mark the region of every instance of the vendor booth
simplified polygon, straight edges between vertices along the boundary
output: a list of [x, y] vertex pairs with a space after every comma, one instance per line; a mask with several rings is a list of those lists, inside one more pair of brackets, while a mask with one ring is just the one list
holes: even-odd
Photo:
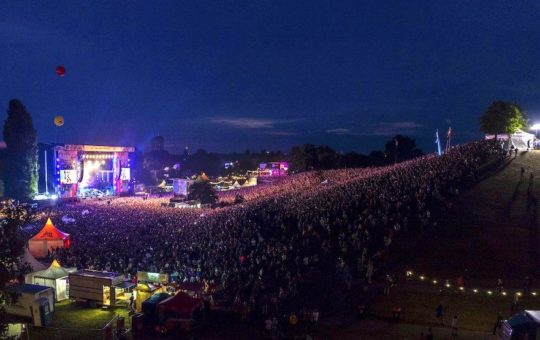
[[497, 339], [501, 340], [536, 339], [540, 336], [539, 326], [540, 328], [540, 311], [534, 310], [526, 310], [519, 313], [507, 320], [503, 321], [497, 335]]
[[160, 325], [168, 332], [176, 330], [180, 330], [190, 332], [195, 322], [197, 312], [201, 310], [203, 305], [202, 299], [197, 298], [193, 298], [182, 292], [178, 292], [177, 294], [159, 303], [158, 307], [159, 319]]
[[31, 284], [35, 284], [50, 287], [54, 289], [55, 297], [56, 301], [61, 301], [68, 298], [67, 290], [68, 292], [68, 281], [67, 281], [69, 274], [77, 271], [77, 268], [63, 268], [57, 260], [53, 260], [49, 268], [41, 271], [34, 272], [27, 274], [25, 278], [25, 282]]
[[32, 255], [38, 258], [42, 258], [47, 256], [49, 251], [59, 248], [64, 248], [68, 249], [71, 244], [71, 239], [70, 235], [61, 231], [55, 227], [50, 218], [48, 218], [46, 223], [40, 232], [30, 239], [28, 243], [29, 250]]
[[138, 313], [142, 311], [142, 305], [144, 301], [145, 301], [155, 294], [163, 292], [163, 289], [159, 286], [155, 286], [149, 283], [140, 283], [134, 288], [135, 298], [134, 300], [135, 304], [135, 309]]
[[171, 295], [164, 293], [157, 293], [152, 296], [142, 303], [142, 311], [144, 315], [143, 320], [143, 326], [153, 326], [157, 325], [158, 321], [158, 307], [159, 303], [171, 297]]
[[96, 302], [98, 304], [108, 306], [115, 306], [119, 300], [126, 300], [125, 293], [131, 289], [135, 284], [124, 280], [124, 275], [112, 272], [89, 270], [83, 270], [69, 274], [69, 297], [73, 299], [77, 299]]
[[192, 319], [195, 312], [201, 309], [203, 304], [202, 299], [198, 298], [194, 298], [183, 292], [179, 292], [167, 299], [160, 302], [158, 307], [159, 313], [159, 319], [163, 322], [170, 318], [183, 319]]
[[19, 296], [16, 302], [12, 304], [5, 305], [5, 309], [8, 314], [29, 318], [33, 320], [33, 325], [43, 327], [48, 325], [52, 321], [52, 317], [54, 310], [54, 293], [52, 288], [44, 286], [31, 284], [19, 284], [21, 285], [6, 286], [6, 291], [18, 294]]

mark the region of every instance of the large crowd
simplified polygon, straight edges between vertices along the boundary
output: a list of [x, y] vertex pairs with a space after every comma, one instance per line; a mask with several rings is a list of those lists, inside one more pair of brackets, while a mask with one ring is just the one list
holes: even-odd
[[[431, 223], [468, 182], [474, 180], [484, 165], [503, 159], [502, 153], [495, 143], [483, 141], [455, 147], [443, 156], [430, 155], [383, 168], [348, 169], [311, 172], [293, 175], [274, 184], [242, 191], [246, 199], [243, 203], [215, 209], [177, 209], [160, 206], [160, 202], [133, 197], [65, 204], [46, 212], [62, 230], [72, 235], [73, 243], [69, 250], [59, 250], [52, 253], [64, 266], [112, 271], [133, 275], [138, 271], [170, 273], [173, 279], [181, 281], [212, 281], [220, 286], [223, 298], [236, 304], [267, 311], [294, 296], [313, 273], [329, 273], [341, 279], [345, 287], [350, 287], [353, 280], [360, 279], [370, 282], [379, 265], [383, 262], [396, 234], [401, 231], [419, 232]], [[68, 215], [76, 220], [72, 223], [62, 223], [61, 218]]]

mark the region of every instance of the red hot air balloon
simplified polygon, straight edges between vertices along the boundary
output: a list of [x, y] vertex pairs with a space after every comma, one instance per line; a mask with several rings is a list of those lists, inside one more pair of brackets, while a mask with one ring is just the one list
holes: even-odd
[[56, 67], [56, 73], [59, 77], [63, 77], [65, 75], [65, 71], [66, 71], [64, 66], [60, 65]]

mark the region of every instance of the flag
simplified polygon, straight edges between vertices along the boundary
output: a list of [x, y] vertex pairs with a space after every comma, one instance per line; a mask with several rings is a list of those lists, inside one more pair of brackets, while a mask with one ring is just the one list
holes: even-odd
[[451, 141], [452, 131], [451, 127], [449, 127], [447, 132], [446, 141], [445, 152], [448, 152], [450, 150], [451, 146]]
[[435, 144], [437, 144], [437, 149], [439, 157], [441, 154], [441, 148], [439, 136], [438, 129], [436, 131], [436, 137]]

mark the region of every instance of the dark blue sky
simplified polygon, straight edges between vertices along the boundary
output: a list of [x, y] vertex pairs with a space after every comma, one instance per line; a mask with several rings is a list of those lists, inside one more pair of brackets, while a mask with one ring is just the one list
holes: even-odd
[[[170, 147], [178, 149], [185, 145], [215, 151], [274, 149], [288, 150], [291, 145], [305, 143], [328, 144], [340, 150], [368, 151], [382, 146], [395, 132], [414, 136], [425, 151], [434, 151], [434, 129], [446, 130], [450, 121], [458, 142], [479, 138], [478, 117], [494, 99], [517, 101], [533, 118], [540, 115], [540, 1], [316, 1], [125, 1], [71, 1], [5, 1], [0, 4], [0, 105], [4, 118], [9, 98], [20, 98], [33, 115], [40, 141], [143, 146], [156, 132], [163, 135]], [[52, 118], [57, 114], [65, 116], [65, 126], [55, 129]], [[67, 68], [66, 77], [56, 77], [55, 68], [60, 63]]]

